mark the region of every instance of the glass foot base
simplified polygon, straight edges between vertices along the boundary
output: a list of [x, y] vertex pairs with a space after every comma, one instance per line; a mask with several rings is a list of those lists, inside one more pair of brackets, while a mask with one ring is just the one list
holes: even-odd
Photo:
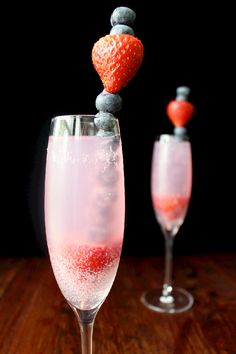
[[185, 290], [181, 288], [174, 288], [170, 297], [170, 295], [166, 297], [162, 295], [162, 289], [155, 289], [145, 292], [141, 297], [141, 302], [147, 307], [152, 310], [157, 312], [168, 313], [180, 313], [186, 311], [192, 307], [194, 300], [192, 295]]

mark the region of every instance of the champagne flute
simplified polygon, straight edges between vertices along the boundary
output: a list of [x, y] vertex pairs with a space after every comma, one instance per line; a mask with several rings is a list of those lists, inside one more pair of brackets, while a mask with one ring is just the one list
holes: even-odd
[[193, 304], [193, 297], [184, 289], [172, 286], [172, 269], [173, 247], [174, 238], [184, 221], [188, 208], [191, 195], [192, 183], [192, 163], [191, 146], [190, 142], [186, 136], [179, 136], [164, 134], [157, 138], [154, 144], [152, 163], [151, 188], [152, 200], [156, 218], [160, 226], [165, 239], [165, 268], [164, 283], [162, 289], [156, 289], [147, 291], [142, 295], [141, 300], [145, 306], [157, 312], [178, 313], [188, 310]]
[[48, 144], [45, 181], [45, 220], [48, 250], [53, 271], [60, 290], [77, 317], [80, 326], [82, 354], [92, 354], [92, 337], [94, 321], [97, 313], [112, 287], [118, 268], [121, 252], [123, 239], [125, 206], [123, 160], [118, 120], [113, 118], [112, 131], [105, 135], [98, 129], [94, 122], [95, 116], [90, 115], [56, 116], [51, 122], [51, 129]]

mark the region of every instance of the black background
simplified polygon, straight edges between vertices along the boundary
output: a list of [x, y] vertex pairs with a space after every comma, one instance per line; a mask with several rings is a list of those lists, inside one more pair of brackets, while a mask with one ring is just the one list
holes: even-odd
[[130, 6], [138, 15], [133, 27], [136, 35], [144, 43], [145, 55], [143, 63], [135, 78], [119, 92], [123, 99], [123, 108], [117, 115], [120, 122], [123, 146], [126, 188], [126, 223], [123, 253], [131, 255], [162, 255], [164, 242], [152, 209], [150, 190], [151, 157], [154, 138], [159, 133], [171, 133], [173, 128], [165, 113], [166, 104], [174, 98], [176, 86], [187, 85], [192, 89], [190, 99], [196, 107], [196, 113], [187, 128], [192, 142], [193, 163], [193, 189], [191, 203], [186, 219], [175, 240], [175, 252], [181, 254], [236, 251], [236, 237], [234, 229], [234, 180], [232, 174], [235, 165], [233, 123], [234, 118], [233, 101], [228, 98], [234, 87], [232, 57], [231, 27], [230, 10], [225, 2], [225, 7], [215, 5], [209, 9], [199, 3], [169, 2], [153, 5], [147, 1], [137, 2], [102, 1], [94, 3], [67, 3], [45, 5], [41, 2], [30, 6], [21, 4], [11, 10], [4, 37], [6, 44], [1, 57], [6, 61], [2, 66], [5, 83], [2, 87], [6, 95], [7, 112], [2, 115], [2, 218], [2, 230], [0, 254], [7, 256], [20, 256], [43, 255], [46, 249], [43, 216], [43, 193], [45, 158], [50, 118], [62, 114], [95, 114], [95, 98], [103, 89], [100, 79], [92, 66], [91, 53], [94, 42], [110, 32], [110, 15], [116, 6]]

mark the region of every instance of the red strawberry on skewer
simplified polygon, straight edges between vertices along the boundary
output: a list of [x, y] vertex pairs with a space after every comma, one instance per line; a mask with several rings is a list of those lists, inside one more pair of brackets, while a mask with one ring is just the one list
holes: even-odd
[[190, 90], [188, 87], [178, 87], [176, 91], [177, 91], [177, 93], [176, 100], [171, 100], [167, 106], [167, 114], [170, 120], [171, 120], [175, 127], [184, 127], [188, 122], [191, 118], [195, 110], [193, 104], [187, 101]]
[[140, 66], [143, 60], [144, 50], [142, 42], [134, 36], [134, 31], [132, 27], [137, 14], [131, 9], [127, 7], [117, 7], [113, 12], [111, 16], [111, 22], [112, 28], [109, 35], [107, 35], [99, 39], [94, 45], [92, 51], [92, 61], [95, 69], [99, 75], [105, 89], [97, 96], [95, 104], [98, 111], [96, 115], [95, 124], [99, 130], [97, 135], [103, 136], [111, 134], [112, 120], [114, 118], [113, 113], [119, 112], [122, 107], [122, 98], [118, 95], [118, 91], [127, 85], [130, 80], [134, 77]]
[[95, 44], [92, 51], [92, 58], [93, 64], [103, 83], [105, 90], [110, 93], [116, 93], [123, 87], [127, 85], [129, 81], [133, 78], [142, 63], [144, 50], [142, 42], [135, 37], [129, 34], [111, 34], [99, 39]]

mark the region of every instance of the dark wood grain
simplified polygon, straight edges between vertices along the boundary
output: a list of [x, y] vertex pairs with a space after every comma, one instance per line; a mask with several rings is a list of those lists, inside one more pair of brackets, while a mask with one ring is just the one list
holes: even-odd
[[[193, 308], [186, 313], [178, 314], [159, 314], [145, 308], [140, 301], [140, 296], [144, 290], [161, 285], [163, 276], [163, 258], [122, 258], [115, 282], [109, 295], [99, 312], [95, 321], [94, 332], [94, 354], [226, 354], [236, 354], [236, 254], [228, 255], [207, 255], [187, 257], [176, 257], [174, 265], [174, 283], [187, 289], [193, 294], [195, 301]], [[48, 260], [44, 259], [0, 259], [0, 354], [73, 354], [80, 353], [80, 335], [78, 325], [74, 315], [59, 291]]]

